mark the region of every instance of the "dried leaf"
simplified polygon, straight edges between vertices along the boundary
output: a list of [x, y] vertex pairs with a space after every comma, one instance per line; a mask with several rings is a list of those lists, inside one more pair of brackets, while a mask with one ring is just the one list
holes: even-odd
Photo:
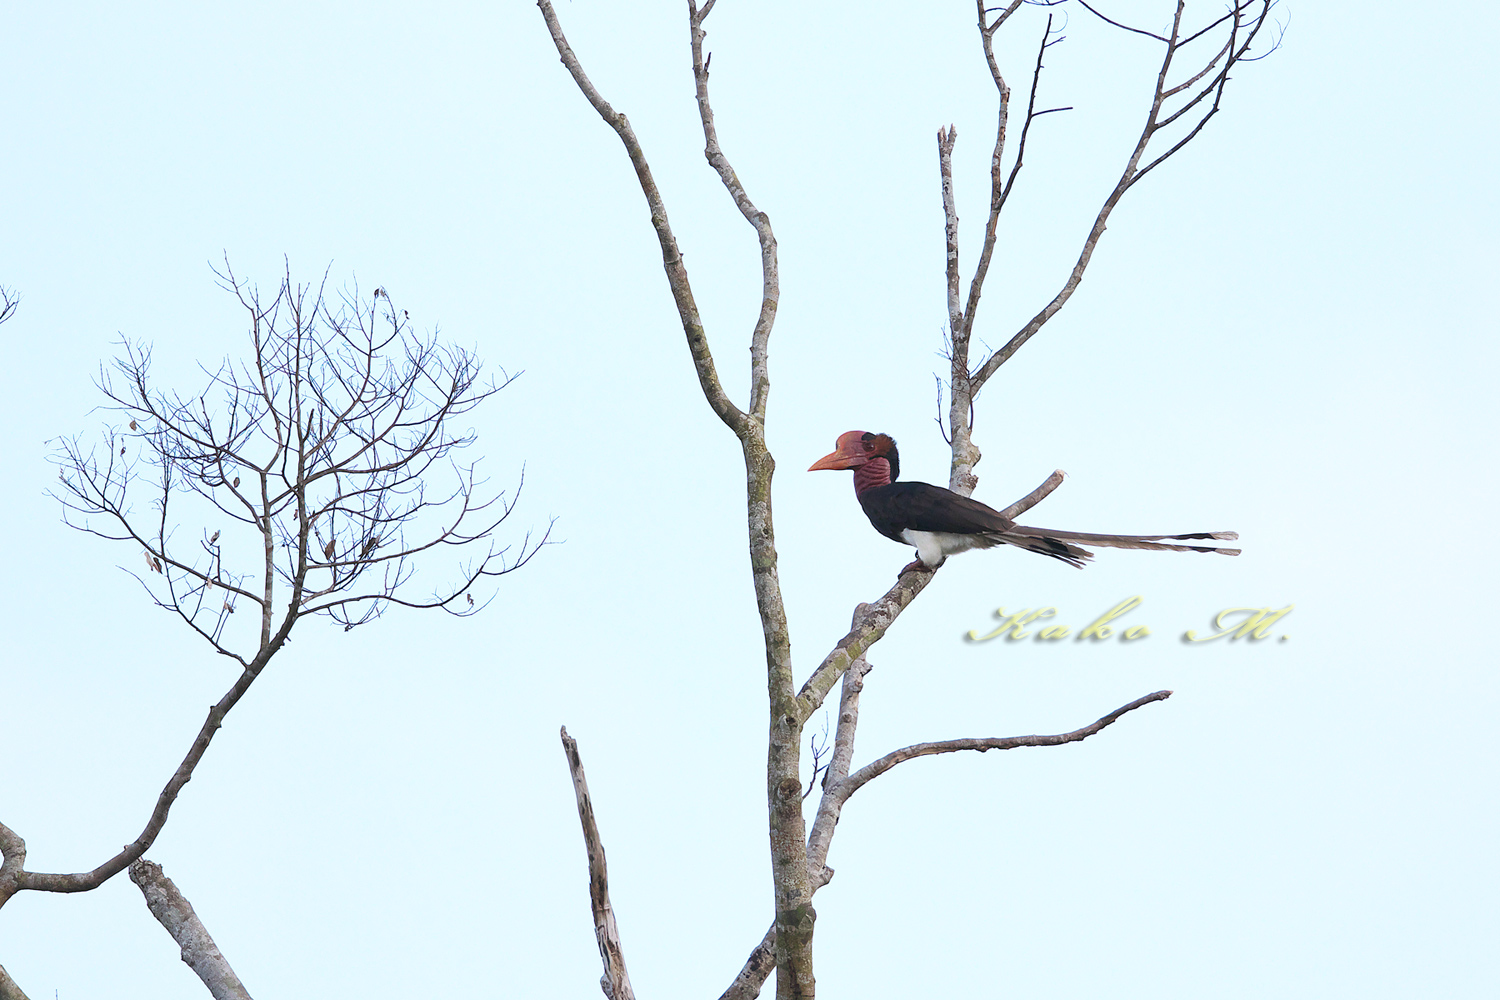
[[335, 549], [335, 540], [331, 539], [324, 547], [323, 552], [325, 558], [331, 558]]
[[130, 430], [134, 431], [138, 429], [138, 425], [135, 420], [131, 420], [129, 424]]

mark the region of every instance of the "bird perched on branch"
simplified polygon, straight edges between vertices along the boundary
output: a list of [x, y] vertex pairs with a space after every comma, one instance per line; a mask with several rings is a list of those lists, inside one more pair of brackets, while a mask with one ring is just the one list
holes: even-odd
[[1056, 558], [1080, 569], [1093, 554], [1073, 543], [1136, 549], [1211, 552], [1238, 556], [1240, 549], [1166, 543], [1163, 539], [1182, 540], [1196, 539], [1237, 540], [1236, 532], [1206, 532], [1152, 536], [1096, 534], [1021, 526], [989, 506], [944, 488], [920, 482], [900, 482], [897, 444], [889, 435], [852, 431], [839, 435], [836, 451], [818, 460], [808, 470], [853, 470], [856, 496], [874, 528], [887, 537], [916, 547], [917, 559], [902, 569], [901, 574], [913, 569], [936, 570], [948, 556], [974, 548], [1008, 544]]

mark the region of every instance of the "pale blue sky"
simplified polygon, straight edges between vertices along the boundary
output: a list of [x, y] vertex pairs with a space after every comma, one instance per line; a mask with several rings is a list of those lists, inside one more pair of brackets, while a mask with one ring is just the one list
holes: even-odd
[[[310, 620], [230, 718], [150, 855], [179, 883], [255, 996], [599, 996], [584, 855], [556, 729], [565, 723], [586, 756], [631, 975], [642, 997], [717, 997], [767, 926], [763, 661], [745, 554], [740, 449], [699, 395], [641, 198], [619, 142], [575, 91], [531, 3], [161, 5], [25, 5], [8, 12], [0, 74], [0, 281], [25, 297], [5, 328], [0, 417], [11, 559], [0, 602], [10, 642], [0, 673], [0, 817], [27, 839], [34, 870], [88, 870], [136, 836], [161, 786], [233, 674], [114, 568], [139, 557], [61, 526], [47, 441], [100, 426], [91, 378], [119, 335], [152, 341], [164, 386], [195, 390], [194, 365], [242, 350], [241, 318], [208, 269], [226, 254], [240, 273], [273, 286], [286, 254], [296, 275], [384, 286], [415, 321], [524, 376], [474, 418], [487, 468], [501, 485], [527, 471], [514, 537], [557, 516], [558, 539], [476, 620], [398, 612], [353, 633]], [[981, 498], [1002, 507], [1060, 466], [1072, 476], [1027, 522], [1091, 531], [1240, 530], [1240, 559], [1106, 551], [1084, 572], [1008, 549], [955, 558], [873, 653], [856, 762], [921, 739], [1066, 731], [1159, 687], [1177, 694], [1075, 747], [911, 761], [861, 791], [845, 812], [818, 905], [817, 977], [827, 997], [1006, 996], [1075, 992], [1158, 998], [1481, 996], [1496, 990], [1494, 542], [1496, 78], [1491, 4], [1293, 3], [1284, 48], [1237, 73], [1221, 113], [1191, 148], [1129, 193], [1073, 302], [986, 387], [976, 413]], [[771, 417], [780, 571], [804, 675], [912, 555], [870, 530], [844, 476], [801, 472], [852, 427], [896, 435], [905, 477], [945, 482], [948, 456], [931, 417], [945, 315], [935, 130], [953, 122], [966, 272], [976, 252], [995, 106], [966, 3], [813, 5], [721, 0], [708, 24], [720, 140], [780, 239], [783, 301], [773, 341]], [[759, 299], [756, 243], [703, 160], [688, 68], [683, 4], [559, 4], [574, 50], [645, 143], [687, 260], [727, 387], [743, 400], [747, 337]], [[1049, 52], [1042, 102], [1076, 107], [1037, 124], [976, 332], [995, 347], [1055, 291], [1138, 126], [1154, 53], [1073, 11], [1067, 42]], [[204, 992], [124, 877], [86, 895], [21, 894], [0, 911], [0, 961], [33, 997], [200, 998]], [[1154, 634], [1131, 645], [963, 643], [997, 608], [1052, 606], [1079, 625], [1131, 594]], [[1187, 646], [1178, 637], [1229, 606], [1293, 604], [1278, 641]], [[1031, 19], [1008, 51], [1019, 90], [1039, 25]], [[1112, 5], [1142, 25], [1167, 19], [1167, 3]]]

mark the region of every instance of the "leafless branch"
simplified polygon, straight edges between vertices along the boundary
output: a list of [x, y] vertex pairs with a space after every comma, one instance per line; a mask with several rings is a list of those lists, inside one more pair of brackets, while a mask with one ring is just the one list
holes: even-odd
[[824, 761], [829, 751], [827, 742], [828, 738], [826, 723], [821, 734], [815, 733], [810, 740], [810, 752], [813, 758], [812, 772], [807, 787], [802, 794], [804, 801], [817, 786], [819, 777], [826, 774], [828, 763]]
[[1165, 43], [1170, 40], [1158, 34], [1128, 26], [1107, 17], [1084, 0], [1079, 0], [1079, 3], [1102, 20], [1109, 24], [1122, 30], [1152, 38]]
[[[1049, 15], [1037, 51], [1028, 98], [1027, 111], [1013, 164], [997, 202], [992, 210], [993, 216], [998, 216], [1011, 195], [1019, 173], [1025, 162], [1025, 152], [1031, 126], [1038, 117], [1063, 111], [1072, 110], [1071, 106], [1049, 108], [1038, 112], [1035, 107], [1037, 92], [1043, 65], [1043, 58], [1047, 49], [1061, 39], [1053, 39], [1053, 18]], [[977, 272], [971, 291], [969, 306], [965, 318], [965, 335], [971, 335], [978, 304], [983, 272]], [[987, 235], [987, 241], [993, 243], [993, 237]]]
[[140, 889], [151, 912], [179, 945], [182, 959], [203, 982], [215, 1000], [250, 1000], [250, 995], [221, 952], [189, 902], [158, 864], [140, 858], [130, 866], [130, 878]]
[[939, 151], [941, 188], [945, 222], [945, 268], [950, 330], [959, 331], [963, 326], [963, 317], [959, 301], [960, 291], [958, 226], [959, 221], [956, 209], [951, 158], [957, 135], [955, 127], [951, 125], [945, 130], [940, 128], [937, 134]]
[[1029, 494], [1001, 511], [1003, 517], [1014, 519], [1044, 499], [1066, 479], [1066, 473], [1060, 469], [1054, 471], [1045, 481]]
[[626, 967], [618, 930], [609, 895], [606, 857], [598, 829], [577, 742], [571, 738], [563, 726], [560, 733], [571, 775], [588, 858], [591, 906], [595, 924], [596, 936], [604, 969], [600, 984], [605, 996], [611, 1000], [635, 1000]]
[[[20, 297], [13, 289], [0, 285], [0, 325], [13, 317], [19, 305]], [[0, 970], [1, 975], [4, 970]]]
[[833, 834], [839, 819], [843, 801], [827, 794], [828, 790], [837, 788], [846, 780], [851, 768], [859, 715], [859, 705], [865, 678], [874, 668], [863, 658], [859, 658], [846, 672], [842, 682], [838, 722], [835, 732], [834, 749], [823, 783], [824, 794], [820, 799], [818, 811], [809, 837], [809, 866], [824, 866], [826, 862]]
[[[950, 312], [956, 321], [955, 330], [960, 331], [961, 359], [967, 372], [967, 352], [982, 291], [996, 243], [999, 218], [1024, 161], [1026, 138], [1033, 120], [1040, 115], [1061, 109], [1035, 112], [1035, 100], [1042, 67], [1042, 58], [1053, 33], [1053, 19], [1049, 14], [1038, 51], [1029, 94], [1027, 112], [1017, 153], [1007, 178], [1003, 169], [1003, 158], [1008, 126], [1011, 90], [1001, 71], [994, 51], [993, 38], [1004, 18], [988, 26], [984, 25], [984, 10], [980, 11], [980, 33], [987, 64], [999, 95], [999, 114], [995, 144], [991, 157], [991, 198], [981, 253], [970, 286], [966, 305], [960, 314], [953, 298], [956, 294], [958, 278], [956, 270], [950, 276]], [[943, 168], [945, 209], [951, 196], [951, 163]], [[956, 217], [945, 211], [950, 239], [956, 243]], [[950, 247], [949, 259], [956, 264], [957, 251], [955, 245]], [[951, 142], [945, 156], [951, 160]], [[1019, 6], [1014, 3], [1006, 15]]]
[[258, 653], [229, 690], [209, 711], [208, 717], [183, 760], [162, 791], [142, 833], [119, 853], [89, 872], [69, 874], [36, 873], [24, 870], [26, 851], [22, 838], [0, 823], [0, 850], [4, 855], [4, 865], [0, 869], [0, 907], [17, 891], [79, 892], [92, 890], [128, 867], [149, 849], [164, 826], [177, 796], [189, 780], [227, 714], [243, 696], [269, 660], [284, 644], [291, 625], [290, 618], [267, 645]]
[[1172, 691], [1162, 690], [1142, 697], [1117, 709], [1086, 726], [1068, 733], [1041, 736], [1037, 735], [997, 738], [957, 739], [912, 745], [890, 753], [853, 773], [841, 784], [835, 793], [845, 800], [870, 781], [899, 764], [916, 757], [967, 750], [987, 751], [993, 749], [1005, 750], [1023, 747], [1055, 746], [1083, 740], [1103, 730], [1124, 715], [1147, 704], [1165, 700], [1171, 696]]
[[708, 93], [708, 67], [703, 55], [704, 30], [702, 24], [712, 6], [712, 0], [699, 12], [695, 0], [688, 0], [690, 31], [696, 98], [705, 139], [705, 157], [718, 175], [740, 212], [755, 229], [760, 246], [762, 263], [762, 302], [751, 336], [751, 386], [750, 413], [763, 424], [769, 389], [768, 362], [768, 343], [779, 305], [779, 278], [777, 245], [768, 216], [753, 204], [719, 143]]
[[855, 616], [855, 623], [851, 630], [827, 655], [799, 690], [796, 703], [802, 720], [808, 718], [822, 703], [827, 694], [848, 668], [882, 637], [896, 619], [933, 578], [933, 573], [913, 570], [904, 573], [883, 597], [872, 604], [861, 604]]

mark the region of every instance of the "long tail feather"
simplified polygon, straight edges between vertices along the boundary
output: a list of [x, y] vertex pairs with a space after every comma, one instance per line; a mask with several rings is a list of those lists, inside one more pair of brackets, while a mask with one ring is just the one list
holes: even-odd
[[1089, 551], [1061, 540], [1056, 534], [1021, 535], [1011, 531], [1005, 531], [992, 536], [999, 541], [1058, 559], [1080, 569], [1094, 556]]
[[[1066, 543], [1076, 542], [1105, 547], [1167, 551], [1189, 551], [1210, 552], [1233, 556], [1240, 553], [1240, 549], [1208, 546], [1168, 544], [1165, 539], [1181, 540], [1204, 539], [1231, 541], [1238, 539], [1238, 534], [1233, 531], [1192, 533], [1148, 536], [1100, 534], [1037, 528], [1016, 524], [1005, 533], [1006, 542], [1035, 551], [1043, 551], [1014, 537], [1055, 542], [1075, 551], [1084, 551]], [[1051, 550], [1043, 554], [1055, 555]], [[1074, 565], [1080, 564], [1069, 558]]]

